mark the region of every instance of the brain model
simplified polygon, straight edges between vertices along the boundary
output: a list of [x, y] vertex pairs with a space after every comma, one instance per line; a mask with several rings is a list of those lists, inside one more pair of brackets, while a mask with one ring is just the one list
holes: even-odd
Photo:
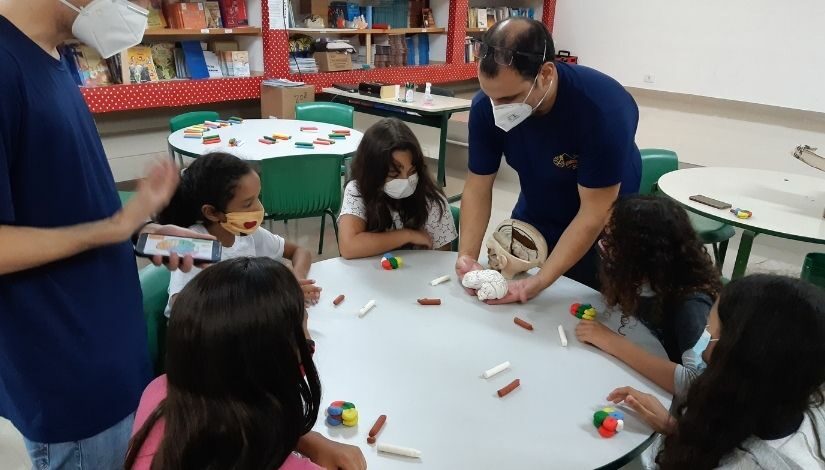
[[479, 300], [497, 299], [501, 299], [507, 294], [508, 288], [507, 281], [500, 272], [493, 270], [479, 270], [467, 273], [464, 277], [462, 281], [463, 286], [469, 288], [477, 290], [477, 296]]

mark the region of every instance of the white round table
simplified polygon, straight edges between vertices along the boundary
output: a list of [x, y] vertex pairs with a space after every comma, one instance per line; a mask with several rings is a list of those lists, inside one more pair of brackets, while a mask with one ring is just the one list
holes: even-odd
[[[665, 174], [658, 181], [659, 190], [695, 213], [744, 229], [732, 277], [736, 279], [744, 275], [754, 237], [760, 233], [812, 243], [825, 244], [825, 179], [789, 173], [762, 170], [735, 168], [707, 167], [680, 170]], [[718, 209], [690, 200], [692, 195], [702, 195], [728, 203], [734, 207], [751, 211], [753, 215], [748, 219], [739, 219], [727, 209]]]
[[[609, 404], [604, 399], [615, 387], [628, 385], [653, 393], [668, 406], [670, 396], [619, 361], [576, 339], [574, 329], [579, 320], [568, 313], [573, 302], [589, 302], [604, 312], [599, 293], [564, 277], [526, 305], [487, 306], [464, 292], [454, 275], [455, 253], [432, 251], [394, 252], [405, 260], [402, 269], [383, 271], [377, 258], [350, 261], [338, 258], [313, 264], [310, 275], [323, 289], [322, 301], [309, 311], [309, 331], [318, 346], [314, 357], [323, 386], [322, 410], [314, 430], [332, 439], [360, 446], [370, 467], [385, 470], [412, 468], [451, 469], [559, 468], [584, 469], [623, 465], [645, 448], [653, 431], [626, 409], [626, 430], [609, 439], [601, 438], [592, 423], [593, 412]], [[381, 413], [389, 416], [377, 442], [416, 448], [422, 452], [421, 460], [382, 454], [365, 441], [371, 427]], [[353, 401], [359, 411], [359, 424], [353, 428], [326, 425], [324, 411], [335, 400]], [[659, 342], [641, 325], [633, 321], [624, 332], [648, 350], [663, 357], [665, 353]], [[481, 378], [482, 371], [509, 360], [511, 368], [489, 379]], [[522, 385], [502, 399], [495, 392], [518, 377]], [[441, 306], [420, 306], [415, 300], [425, 297], [442, 299]], [[528, 331], [512, 323], [515, 315], [533, 324], [535, 331]], [[356, 313], [372, 298], [377, 304], [363, 319]], [[569, 345], [561, 347], [557, 328], [563, 324]], [[429, 281], [449, 273], [452, 280], [433, 287]], [[337, 308], [331, 302], [341, 293], [347, 297]], [[614, 313], [608, 323], [617, 326], [620, 316]]]
[[[346, 156], [354, 154], [364, 134], [356, 130], [330, 124], [307, 121], [276, 119], [247, 119], [241, 124], [229, 126], [207, 132], [205, 135], [219, 134], [222, 142], [216, 144], [204, 145], [201, 139], [185, 138], [183, 129], [174, 132], [168, 138], [169, 146], [176, 152], [192, 158], [214, 151], [227, 152], [245, 160], [256, 161], [277, 157], [312, 154], [334, 154]], [[333, 129], [349, 129], [350, 135], [345, 139], [337, 140], [331, 145], [315, 145], [313, 149], [303, 149], [295, 146], [295, 142], [312, 142], [317, 137], [328, 138]], [[268, 145], [258, 141], [265, 135], [271, 136], [276, 133], [291, 135], [291, 139]], [[242, 144], [237, 147], [229, 147], [229, 138], [241, 139]], [[300, 127], [318, 127], [318, 132], [303, 132]]]

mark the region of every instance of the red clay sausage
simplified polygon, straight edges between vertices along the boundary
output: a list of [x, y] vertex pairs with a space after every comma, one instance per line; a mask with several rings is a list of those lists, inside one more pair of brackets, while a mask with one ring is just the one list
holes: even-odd
[[437, 299], [421, 298], [422, 299], [418, 299], [418, 303], [422, 305], [441, 305], [441, 299]]
[[343, 302], [345, 298], [346, 297], [342, 294], [341, 294], [334, 299], [333, 304], [336, 306]]
[[509, 384], [501, 389], [497, 391], [497, 393], [499, 397], [503, 397], [510, 393], [511, 392], [516, 388], [520, 386], [520, 379], [516, 379]]
[[371, 437], [375, 437], [382, 428], [387, 418], [387, 416], [382, 414], [379, 417], [376, 421], [372, 427], [369, 432], [369, 436]]
[[514, 323], [528, 330], [533, 330], [533, 325], [517, 317], [514, 318]]

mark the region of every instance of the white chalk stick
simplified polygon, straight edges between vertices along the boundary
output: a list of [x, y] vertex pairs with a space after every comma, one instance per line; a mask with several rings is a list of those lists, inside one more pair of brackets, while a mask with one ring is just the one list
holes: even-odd
[[376, 301], [374, 300], [370, 300], [363, 308], [359, 310], [359, 317], [363, 317], [364, 316], [376, 305]]
[[497, 374], [510, 367], [510, 361], [506, 361], [484, 372], [482, 375], [485, 379], [493, 376]]
[[569, 344], [568, 343], [566, 335], [562, 325], [558, 325], [558, 331], [561, 343], [562, 346], [565, 347]]
[[450, 280], [450, 276], [449, 275], [445, 275], [431, 281], [431, 286], [435, 286], [448, 281]]
[[416, 449], [398, 446], [390, 444], [378, 443], [377, 446], [377, 451], [382, 452], [389, 453], [402, 456], [414, 458], [421, 458], [421, 451]]

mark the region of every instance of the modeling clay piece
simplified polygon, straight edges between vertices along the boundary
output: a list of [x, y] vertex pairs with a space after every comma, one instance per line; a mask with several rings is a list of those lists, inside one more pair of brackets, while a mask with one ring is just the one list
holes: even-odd
[[376, 305], [376, 301], [374, 300], [370, 300], [359, 312], [359, 318], [364, 316]]
[[494, 367], [483, 372], [482, 376], [486, 379], [491, 377], [505, 370], [510, 367], [511, 363], [507, 361]]
[[341, 295], [337, 296], [333, 301], [333, 304], [336, 306], [340, 304], [344, 301], [345, 297], [342, 293]]
[[497, 391], [498, 396], [500, 397], [504, 397], [515, 389], [520, 386], [520, 379], [516, 379], [509, 384], [501, 389]]
[[386, 270], [393, 270], [401, 268], [403, 265], [403, 259], [400, 257], [396, 257], [391, 254], [393, 253], [385, 253], [381, 260], [381, 266]]
[[533, 329], [533, 325], [517, 317], [514, 318], [514, 323], [519, 326], [520, 326], [525, 329], [532, 331]]
[[611, 407], [605, 407], [600, 410], [595, 412], [593, 416], [593, 425], [597, 428], [600, 435], [605, 438], [613, 437], [615, 434], [622, 431], [624, 427], [624, 416], [622, 412], [618, 411]]
[[396, 455], [414, 458], [421, 458], [421, 451], [411, 448], [404, 447], [388, 444], [379, 443], [376, 449], [380, 452], [390, 453]]
[[570, 313], [574, 316], [580, 319], [587, 320], [594, 320], [598, 312], [589, 304], [585, 304], [573, 303], [570, 308]]
[[729, 211], [734, 214], [737, 218], [742, 219], [748, 219], [752, 217], [752, 212], [750, 211], [738, 208], [734, 208]]
[[500, 299], [506, 296], [508, 288], [506, 279], [498, 271], [492, 270], [480, 270], [467, 273], [462, 280], [462, 285], [467, 288], [476, 289], [478, 299], [482, 301], [490, 299]]
[[567, 337], [562, 325], [558, 325], [558, 331], [560, 339], [561, 345], [565, 348], [568, 344]]
[[417, 301], [420, 305], [441, 305], [441, 299], [436, 299], [422, 298]]
[[[377, 435], [380, 431], [385, 423], [388, 416], [381, 414], [370, 430], [368, 436], [368, 443], [373, 444]], [[372, 439], [372, 442], [369, 440]]]
[[450, 277], [449, 275], [445, 275], [431, 281], [430, 284], [433, 286], [435, 286], [445, 282], [449, 281]]
[[338, 426], [342, 424], [345, 426], [350, 427], [357, 425], [358, 419], [358, 413], [354, 403], [342, 401], [336, 401], [331, 403], [327, 410], [327, 424], [334, 426]]

